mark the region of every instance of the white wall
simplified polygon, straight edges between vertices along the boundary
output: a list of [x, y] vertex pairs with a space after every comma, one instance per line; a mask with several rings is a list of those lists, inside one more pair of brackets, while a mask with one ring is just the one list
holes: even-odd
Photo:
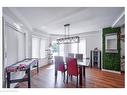
[[[101, 53], [102, 53], [102, 30], [99, 30], [99, 31], [87, 32], [87, 33], [79, 34], [79, 36], [81, 37], [81, 39], [86, 39], [86, 58], [90, 58], [90, 51], [95, 49], [94, 48], [98, 48], [99, 50], [101, 50]], [[102, 64], [102, 56], [101, 56], [101, 64]], [[102, 55], [102, 54], [101, 54]]]
[[90, 50], [94, 50], [92, 49], [97, 48], [100, 50], [101, 50], [101, 44], [102, 46], [101, 41], [101, 36], [102, 36], [100, 32], [101, 31], [98, 31], [94, 33], [93, 31], [93, 34], [89, 34], [85, 36], [85, 35], [82, 37], [86, 39], [86, 57], [90, 57]]

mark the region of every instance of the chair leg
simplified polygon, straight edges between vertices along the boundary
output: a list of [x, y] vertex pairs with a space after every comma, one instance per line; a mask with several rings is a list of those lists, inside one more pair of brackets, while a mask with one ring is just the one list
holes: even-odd
[[66, 82], [68, 85], [68, 72], [67, 74], [67, 78]]
[[55, 70], [55, 83], [57, 79], [57, 70]]
[[85, 67], [83, 65], [83, 76], [85, 80]]
[[78, 75], [77, 78], [76, 88], [78, 88]]
[[72, 82], [72, 77], [73, 77], [71, 74], [71, 80]]
[[64, 74], [64, 78], [63, 82], [65, 82], [65, 71]]

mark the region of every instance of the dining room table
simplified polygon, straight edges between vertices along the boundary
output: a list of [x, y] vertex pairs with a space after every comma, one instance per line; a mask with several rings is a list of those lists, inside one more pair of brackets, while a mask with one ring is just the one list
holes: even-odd
[[82, 85], [83, 83], [83, 78], [85, 81], [86, 75], [86, 67], [88, 67], [88, 63], [85, 61], [77, 61], [77, 64], [79, 68], [80, 72], [79, 80], [79, 84]]

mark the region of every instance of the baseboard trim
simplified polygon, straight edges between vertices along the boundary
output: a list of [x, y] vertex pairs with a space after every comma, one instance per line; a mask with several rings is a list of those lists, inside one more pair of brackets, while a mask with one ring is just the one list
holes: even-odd
[[101, 70], [104, 71], [115, 73], [120, 74], [122, 73], [120, 71], [116, 71], [104, 69]]

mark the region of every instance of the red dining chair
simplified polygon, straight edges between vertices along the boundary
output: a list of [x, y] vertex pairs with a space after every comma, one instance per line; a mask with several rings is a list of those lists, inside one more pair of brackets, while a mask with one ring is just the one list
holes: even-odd
[[79, 69], [77, 65], [77, 59], [73, 58], [68, 58], [67, 63], [67, 84], [68, 82], [68, 76], [76, 76], [77, 78], [76, 88], [77, 86], [78, 88], [79, 81], [79, 77], [78, 79], [79, 73], [80, 75]]
[[63, 58], [62, 56], [56, 56], [54, 57], [55, 59], [55, 79], [57, 79], [57, 72], [59, 71], [63, 73], [64, 75], [64, 82], [65, 80], [65, 74], [66, 68], [64, 63]]

